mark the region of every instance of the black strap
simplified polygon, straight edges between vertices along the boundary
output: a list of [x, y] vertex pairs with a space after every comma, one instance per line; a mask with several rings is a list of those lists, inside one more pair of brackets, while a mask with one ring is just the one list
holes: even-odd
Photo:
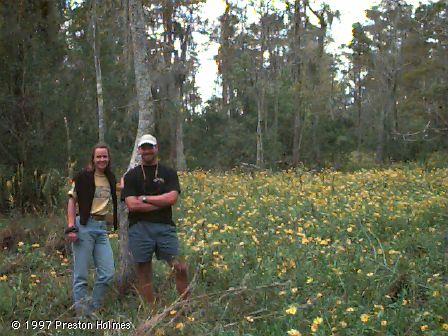
[[74, 226], [70, 227], [67, 227], [64, 232], [66, 233], [64, 234], [68, 234], [73, 232], [77, 233], [79, 231], [78, 228], [77, 228]]

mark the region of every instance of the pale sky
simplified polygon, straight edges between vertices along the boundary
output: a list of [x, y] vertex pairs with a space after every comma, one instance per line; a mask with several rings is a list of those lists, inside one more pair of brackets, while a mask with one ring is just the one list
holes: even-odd
[[[332, 10], [340, 10], [340, 20], [334, 20], [331, 30], [331, 35], [335, 42], [327, 47], [330, 52], [336, 53], [340, 52], [339, 47], [342, 44], [346, 44], [352, 39], [352, 24], [358, 21], [362, 23], [366, 21], [365, 10], [380, 3], [380, 0], [311, 0], [310, 3], [316, 9], [320, 8], [320, 4], [324, 2], [329, 3]], [[216, 88], [215, 81], [217, 77], [217, 67], [213, 57], [217, 54], [218, 48], [217, 44], [204, 46], [199, 53], [200, 67], [196, 78], [200, 93], [204, 102], [210, 98], [214, 93], [220, 97], [219, 88]], [[218, 17], [223, 14], [225, 7], [225, 1], [221, 0], [207, 0], [204, 9], [205, 16], [216, 22]], [[428, 3], [428, 0], [407, 0], [407, 3], [411, 4], [415, 7], [422, 3]], [[200, 42], [205, 42], [206, 39], [194, 36]]]

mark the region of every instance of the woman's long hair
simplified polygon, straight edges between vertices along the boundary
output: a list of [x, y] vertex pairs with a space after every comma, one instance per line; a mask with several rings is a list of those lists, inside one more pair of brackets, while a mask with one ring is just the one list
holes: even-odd
[[109, 158], [109, 160], [108, 164], [105, 169], [105, 172], [104, 172], [106, 176], [111, 175], [112, 175], [111, 165], [112, 161], [109, 147], [105, 144], [103, 143], [99, 143], [94, 146], [93, 147], [91, 153], [90, 161], [86, 169], [89, 171], [94, 171], [95, 169], [94, 161], [95, 153], [96, 149], [100, 148], [104, 148], [107, 150]]

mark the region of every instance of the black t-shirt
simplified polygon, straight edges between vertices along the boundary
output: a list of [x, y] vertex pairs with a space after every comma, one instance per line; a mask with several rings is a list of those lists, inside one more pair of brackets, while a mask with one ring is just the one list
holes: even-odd
[[[149, 166], [143, 166], [145, 172], [146, 178], [145, 180], [141, 165], [137, 166], [129, 171], [124, 178], [123, 199], [129, 196], [156, 195], [160, 195], [172, 191], [178, 191], [180, 194], [180, 186], [178, 176], [176, 171], [160, 164], [158, 164], [157, 173], [157, 178], [155, 175], [157, 165]], [[162, 223], [171, 225], [175, 225], [172, 219], [172, 206], [167, 206], [155, 211], [145, 212], [129, 212], [128, 216], [130, 225], [134, 224], [138, 221], [146, 221], [154, 223]]]

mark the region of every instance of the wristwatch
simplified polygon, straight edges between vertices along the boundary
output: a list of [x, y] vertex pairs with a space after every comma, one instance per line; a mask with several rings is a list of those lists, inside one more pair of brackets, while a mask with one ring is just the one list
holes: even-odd
[[143, 203], [147, 203], [147, 198], [148, 197], [144, 196], [143, 195], [142, 200]]

